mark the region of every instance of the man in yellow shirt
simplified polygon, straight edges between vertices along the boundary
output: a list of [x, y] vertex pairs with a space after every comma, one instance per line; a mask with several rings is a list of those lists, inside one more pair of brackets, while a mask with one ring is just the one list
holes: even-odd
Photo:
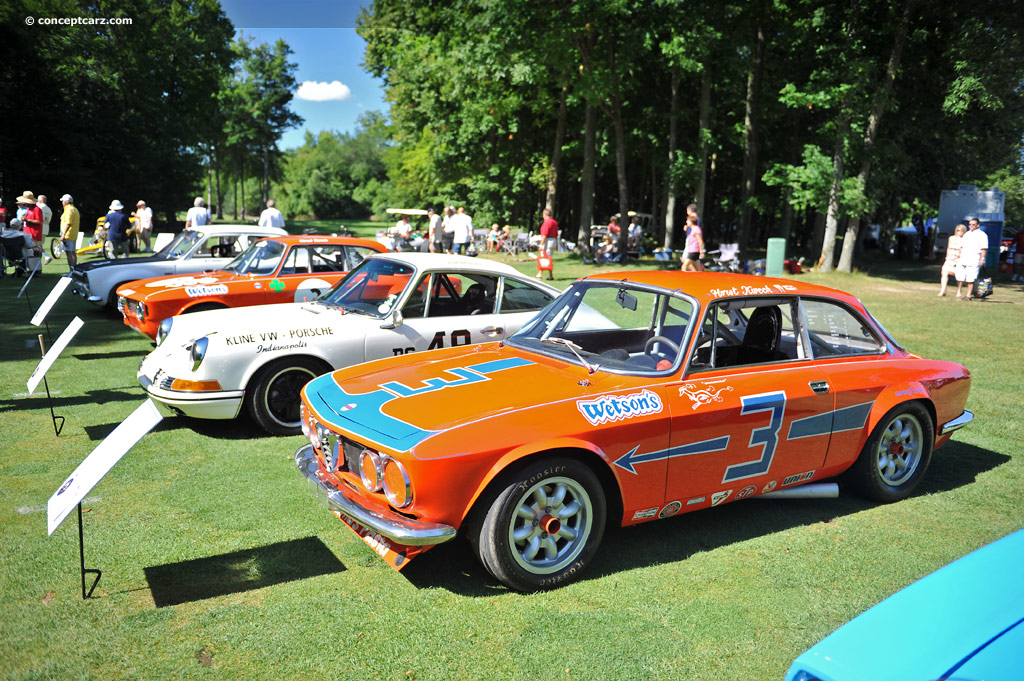
[[68, 260], [69, 267], [72, 271], [77, 263], [77, 254], [76, 247], [80, 222], [80, 215], [73, 203], [73, 197], [69, 194], [65, 194], [60, 198], [64, 209], [60, 221], [60, 238]]

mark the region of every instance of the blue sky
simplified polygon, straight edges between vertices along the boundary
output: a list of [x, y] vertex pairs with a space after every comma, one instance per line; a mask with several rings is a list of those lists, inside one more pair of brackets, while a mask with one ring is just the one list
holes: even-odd
[[336, 81], [345, 87], [320, 85], [313, 88], [336, 98], [323, 101], [310, 101], [296, 97], [292, 102], [292, 110], [306, 120], [302, 125], [285, 133], [279, 145], [283, 150], [301, 146], [307, 129], [315, 134], [322, 130], [352, 132], [360, 114], [371, 110], [386, 111], [381, 80], [372, 77], [361, 68], [365, 43], [354, 30], [355, 20], [361, 3], [357, 0], [295, 0], [287, 3], [270, 0], [221, 0], [223, 9], [238, 31], [260, 43], [273, 43], [279, 39], [285, 40], [294, 52], [291, 60], [297, 64], [296, 79], [298, 83], [332, 84]]

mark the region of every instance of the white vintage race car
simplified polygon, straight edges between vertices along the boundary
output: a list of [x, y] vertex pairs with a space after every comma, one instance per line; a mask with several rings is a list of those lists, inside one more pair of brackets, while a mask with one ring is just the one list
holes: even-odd
[[502, 340], [516, 331], [559, 294], [558, 290], [497, 262], [443, 254], [399, 253], [372, 255], [316, 301], [199, 312], [165, 319], [157, 336], [158, 347], [141, 362], [137, 376], [151, 398], [187, 416], [214, 419], [234, 419], [244, 406], [261, 427], [276, 434], [300, 433], [299, 392], [310, 379], [337, 368], [413, 352]]
[[248, 247], [250, 243], [260, 238], [287, 235], [284, 229], [249, 225], [208, 225], [200, 227], [185, 229], [157, 253], [150, 256], [93, 261], [76, 265], [72, 274], [74, 292], [94, 303], [112, 307], [117, 303], [116, 289], [127, 282], [154, 277], [179, 274], [187, 274], [220, 269]]

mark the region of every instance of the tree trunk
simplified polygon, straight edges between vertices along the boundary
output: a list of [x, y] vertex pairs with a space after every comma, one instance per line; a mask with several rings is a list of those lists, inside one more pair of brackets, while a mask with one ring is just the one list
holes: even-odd
[[738, 238], [739, 248], [742, 253], [747, 252], [752, 213], [752, 201], [756, 185], [757, 165], [757, 143], [759, 123], [758, 101], [763, 71], [765, 36], [763, 28], [759, 25], [754, 30], [754, 48], [748, 73], [745, 108], [744, 133], [744, 158], [742, 182], [741, 215]]
[[267, 146], [263, 146], [263, 181], [261, 191], [261, 201], [260, 206], [264, 206], [269, 198], [269, 150]]
[[593, 222], [596, 164], [596, 137], [597, 109], [588, 101], [586, 106], [585, 119], [585, 129], [580, 197], [580, 220], [578, 234], [578, 241], [581, 252], [587, 253], [590, 251], [591, 229]]
[[704, 216], [705, 195], [708, 179], [708, 152], [710, 141], [711, 84], [712, 78], [712, 70], [710, 64], [705, 64], [703, 70], [699, 107], [698, 152], [700, 167], [699, 181], [694, 196], [694, 201], [699, 215]]
[[670, 82], [671, 93], [669, 121], [668, 158], [668, 170], [666, 174], [666, 190], [665, 233], [662, 246], [666, 249], [672, 249], [675, 241], [675, 217], [677, 194], [677, 189], [674, 172], [677, 157], [678, 107], [680, 77], [677, 69], [673, 69]]
[[234, 170], [232, 179], [233, 181], [233, 220], [237, 222], [239, 218], [238, 205], [239, 207], [238, 195], [239, 166], [237, 156], [233, 157], [233, 170]]
[[246, 218], [245, 193], [245, 165], [244, 160], [240, 163], [241, 187], [240, 201], [241, 205], [241, 220], [244, 222]]
[[567, 101], [568, 83], [563, 81], [557, 117], [555, 142], [552, 153], [548, 176], [548, 182], [545, 202], [545, 206], [555, 215], [557, 184], [560, 172], [567, 118]]
[[214, 154], [214, 171], [215, 185], [216, 207], [218, 217], [223, 218], [222, 206], [223, 198], [220, 182], [221, 178], [220, 155], [218, 147]]
[[[902, 49], [908, 33], [910, 6], [910, 0], [906, 0], [904, 5], [902, 19], [895, 38], [886, 71], [886, 75], [872, 109], [863, 142], [863, 158], [858, 180], [862, 191], [866, 194], [873, 160], [872, 154], [882, 117], [887, 107], [889, 98], [900, 63]], [[837, 270], [847, 272], [852, 271], [853, 259], [860, 241], [859, 236], [859, 214], [850, 218], [848, 227], [844, 238], [842, 250]]]
[[833, 176], [829, 193], [826, 221], [821, 253], [819, 270], [823, 272], [831, 272], [834, 268], [833, 264], [835, 243], [838, 227], [840, 206], [839, 201], [840, 188], [844, 177], [844, 144], [848, 123], [844, 118], [840, 123], [835, 142], [833, 162]]
[[616, 95], [611, 98], [613, 118], [613, 123], [616, 145], [616, 167], [619, 201], [621, 230], [619, 236], [619, 245], [618, 250], [624, 259], [627, 251], [628, 237], [628, 226], [630, 222], [629, 212], [629, 198], [626, 171], [626, 157], [624, 125], [619, 95]]

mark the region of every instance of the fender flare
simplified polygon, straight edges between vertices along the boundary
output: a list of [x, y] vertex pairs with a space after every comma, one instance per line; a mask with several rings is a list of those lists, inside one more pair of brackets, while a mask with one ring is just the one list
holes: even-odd
[[[920, 402], [928, 410], [933, 422], [933, 430], [939, 426], [935, 423], [936, 412], [932, 398], [925, 386], [920, 381], [909, 381], [902, 383], [890, 385], [877, 396], [870, 412], [867, 425], [867, 433], [873, 432], [881, 419], [891, 410], [900, 404], [912, 402]], [[933, 436], [938, 437], [937, 431]]]

